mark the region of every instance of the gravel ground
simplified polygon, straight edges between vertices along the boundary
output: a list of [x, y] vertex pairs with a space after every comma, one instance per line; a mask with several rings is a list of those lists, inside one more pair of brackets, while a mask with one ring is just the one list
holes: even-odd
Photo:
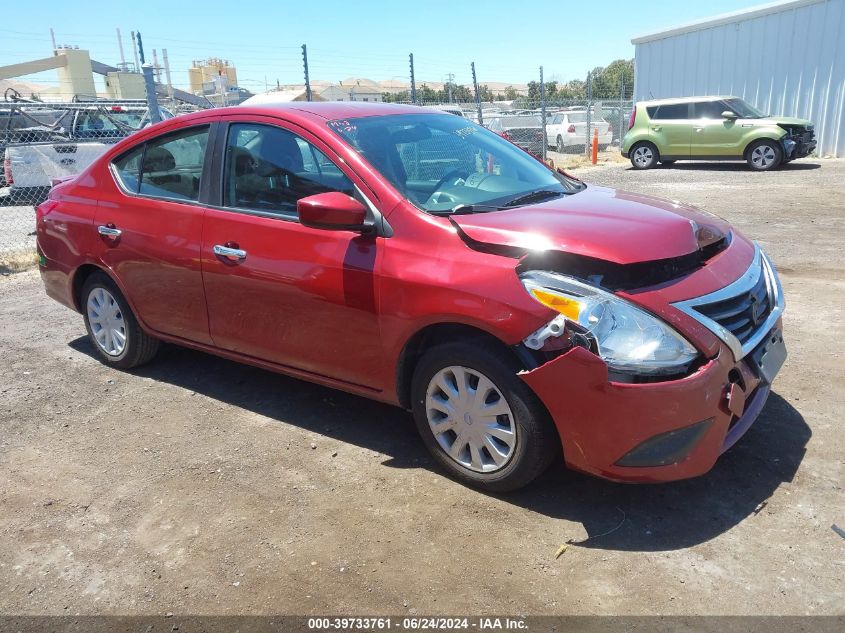
[[[830, 526], [844, 527], [842, 413], [845, 409], [843, 361], [845, 286], [845, 207], [841, 195], [845, 162], [804, 160], [772, 174], [754, 174], [737, 165], [684, 165], [633, 173], [625, 163], [578, 170], [585, 180], [693, 203], [725, 217], [769, 249], [781, 272], [788, 303], [785, 324], [790, 356], [760, 420], [708, 475], [682, 483], [628, 487], [565, 471], [559, 464], [526, 491], [502, 496], [485, 495], [452, 482], [435, 470], [404, 411], [195, 352], [170, 347], [155, 363], [131, 374], [110, 370], [95, 360], [79, 317], [45, 297], [36, 271], [0, 277], [0, 346], [5, 360], [0, 395], [0, 613], [59, 614], [269, 613], [472, 614], [842, 614], [845, 603], [845, 541]], [[575, 541], [559, 559], [554, 554], [568, 540]]]

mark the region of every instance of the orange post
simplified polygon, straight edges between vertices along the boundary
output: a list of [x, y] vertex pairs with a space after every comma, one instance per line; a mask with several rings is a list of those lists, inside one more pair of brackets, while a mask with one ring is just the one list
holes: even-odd
[[592, 141], [592, 163], [593, 165], [597, 164], [598, 144], [598, 131], [597, 127], [594, 127], [594, 133]]

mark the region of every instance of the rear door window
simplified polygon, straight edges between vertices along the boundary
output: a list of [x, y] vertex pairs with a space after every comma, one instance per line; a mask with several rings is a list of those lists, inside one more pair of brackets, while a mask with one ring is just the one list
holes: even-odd
[[651, 119], [666, 120], [689, 119], [689, 104], [683, 103], [685, 104], [668, 104], [658, 106], [654, 114], [649, 113]]
[[197, 201], [199, 197], [200, 183], [208, 137], [208, 126], [193, 128], [157, 138], [146, 143], [141, 172], [141, 181], [139, 193], [156, 197], [184, 200]]

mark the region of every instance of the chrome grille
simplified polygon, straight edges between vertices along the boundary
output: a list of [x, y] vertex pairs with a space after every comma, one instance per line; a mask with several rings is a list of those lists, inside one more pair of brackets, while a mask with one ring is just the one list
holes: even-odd
[[710, 294], [671, 304], [698, 321], [726, 343], [738, 361], [755, 348], [775, 325], [783, 312], [784, 302], [781, 285], [773, 265], [766, 255], [756, 245], [751, 265], [741, 277], [727, 286]]
[[761, 265], [756, 282], [748, 291], [721, 301], [694, 306], [695, 310], [722, 326], [730, 332], [742, 343], [748, 341], [759, 325], [765, 322], [772, 309], [772, 304], [769, 295], [765, 272]]

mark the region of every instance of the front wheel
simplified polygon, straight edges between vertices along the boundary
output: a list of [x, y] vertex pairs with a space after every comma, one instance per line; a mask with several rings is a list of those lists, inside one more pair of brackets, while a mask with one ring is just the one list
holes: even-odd
[[659, 153], [656, 147], [650, 143], [639, 143], [632, 148], [630, 154], [630, 160], [634, 169], [640, 170], [654, 167], [659, 162]]
[[128, 304], [115, 283], [105, 273], [94, 273], [84, 283], [82, 293], [82, 307], [87, 332], [101, 360], [104, 364], [124, 369], [132, 368], [143, 364], [151, 360], [159, 349], [160, 342], [146, 334], [140, 327]]
[[527, 485], [546, 469], [560, 449], [559, 437], [548, 414], [533, 392], [516, 375], [519, 368], [506, 360], [504, 352], [491, 347], [461, 343], [451, 343], [433, 348], [423, 356], [414, 374], [412, 389], [414, 419], [423, 440], [437, 462], [456, 478], [474, 487], [493, 492], [510, 491]]
[[747, 163], [752, 170], [759, 171], [766, 171], [774, 169], [780, 165], [783, 159], [783, 153], [779, 145], [769, 140], [760, 140], [751, 145], [747, 151]]

